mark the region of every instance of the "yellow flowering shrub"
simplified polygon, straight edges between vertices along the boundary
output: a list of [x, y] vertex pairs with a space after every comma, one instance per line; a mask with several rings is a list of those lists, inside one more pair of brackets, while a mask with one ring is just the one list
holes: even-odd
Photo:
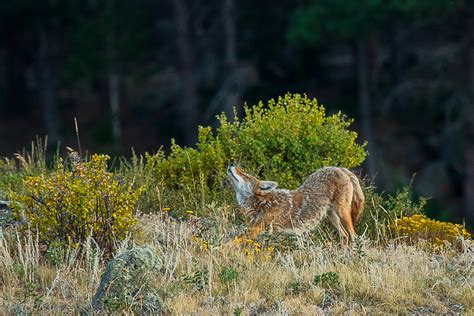
[[62, 159], [58, 160], [55, 170], [49, 174], [44, 173], [36, 176], [27, 177], [24, 181], [24, 190], [20, 193], [12, 193], [11, 197], [14, 216], [19, 220], [23, 219], [24, 224], [37, 232], [41, 241], [47, 244], [58, 241], [70, 245], [77, 246], [91, 234], [100, 247], [107, 251], [112, 251], [115, 239], [123, 239], [131, 225], [135, 223], [134, 213], [140, 193], [142, 192], [142, 188], [134, 189], [131, 184], [119, 182], [112, 173], [107, 170], [107, 162], [110, 158], [108, 155], [92, 155], [90, 160], [85, 162], [79, 161], [73, 162], [71, 168], [66, 167]]
[[420, 239], [428, 241], [432, 245], [442, 247], [447, 242], [452, 245], [458, 244], [458, 237], [461, 237], [465, 239], [471, 239], [471, 235], [462, 225], [430, 219], [421, 214], [417, 214], [410, 217], [403, 217], [396, 220], [394, 226], [395, 230], [400, 237], [407, 237], [410, 242], [414, 242], [420, 240]]

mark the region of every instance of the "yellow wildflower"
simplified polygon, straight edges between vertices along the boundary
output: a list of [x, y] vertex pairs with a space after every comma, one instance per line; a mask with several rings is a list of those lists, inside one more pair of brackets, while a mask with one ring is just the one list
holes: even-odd
[[422, 239], [427, 241], [434, 245], [440, 246], [444, 246], [446, 242], [453, 244], [457, 244], [459, 236], [465, 239], [470, 239], [471, 236], [462, 225], [445, 222], [430, 219], [423, 215], [417, 214], [410, 217], [406, 217], [396, 220], [394, 227], [396, 232], [401, 236], [407, 237], [412, 242]]

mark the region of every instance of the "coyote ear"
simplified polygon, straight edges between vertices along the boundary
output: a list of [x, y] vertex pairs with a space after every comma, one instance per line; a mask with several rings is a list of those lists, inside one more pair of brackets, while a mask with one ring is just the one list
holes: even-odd
[[263, 191], [270, 191], [276, 189], [278, 185], [278, 183], [274, 181], [260, 181], [259, 184], [259, 188]]

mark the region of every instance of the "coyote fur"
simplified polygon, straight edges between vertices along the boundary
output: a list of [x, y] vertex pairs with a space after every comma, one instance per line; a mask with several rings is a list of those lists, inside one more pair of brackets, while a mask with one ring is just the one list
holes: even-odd
[[327, 217], [338, 232], [342, 242], [346, 245], [357, 236], [354, 227], [361, 215], [364, 205], [365, 198], [358, 179], [352, 172], [345, 168], [335, 167], [324, 167], [311, 174], [301, 186], [295, 190], [277, 189], [278, 183], [273, 181], [261, 181], [232, 164], [228, 166], [227, 173], [231, 180], [239, 206], [239, 211], [245, 216], [251, 218], [251, 228], [246, 238], [254, 239], [262, 230], [302, 233], [314, 229], [323, 218]]

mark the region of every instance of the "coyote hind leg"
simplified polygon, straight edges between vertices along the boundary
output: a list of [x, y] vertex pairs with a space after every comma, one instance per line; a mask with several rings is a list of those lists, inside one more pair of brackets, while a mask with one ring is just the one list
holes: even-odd
[[329, 212], [329, 218], [332, 224], [338, 231], [343, 238], [346, 245], [351, 241], [355, 240], [357, 236], [354, 228], [352, 219], [351, 212], [353, 193], [353, 186], [349, 185], [340, 189], [335, 195], [332, 206]]
[[348, 245], [349, 241], [349, 234], [347, 230], [344, 227], [340, 218], [334, 209], [330, 209], [328, 213], [328, 217], [329, 221], [333, 227], [337, 230], [341, 239], [341, 243], [344, 245]]
[[350, 239], [350, 241], [354, 241], [357, 236], [356, 232], [355, 231], [350, 213], [343, 213], [343, 215], [339, 217], [342, 224], [342, 225], [349, 235]]

